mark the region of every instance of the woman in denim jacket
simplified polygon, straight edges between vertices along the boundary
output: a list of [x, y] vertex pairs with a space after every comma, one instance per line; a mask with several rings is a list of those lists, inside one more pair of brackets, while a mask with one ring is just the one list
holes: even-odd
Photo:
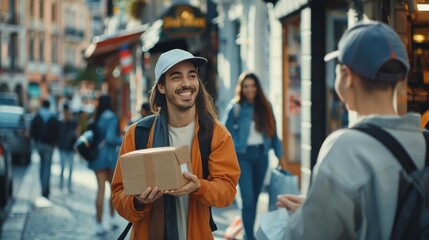
[[[111, 99], [109, 95], [101, 95], [98, 100], [98, 104], [95, 115], [96, 137], [96, 141], [98, 148], [97, 156], [95, 160], [89, 162], [88, 167], [93, 170], [96, 176], [98, 187], [96, 201], [96, 222], [97, 220], [96, 231], [96, 235], [102, 235], [107, 232], [102, 223], [103, 206], [105, 193], [105, 184], [107, 181], [110, 185], [113, 175], [114, 169], [115, 169], [120, 145], [122, 141], [119, 130], [118, 118], [111, 108]], [[110, 221], [111, 228], [117, 228], [118, 226], [114, 220], [114, 208], [111, 201], [109, 201]]]
[[273, 149], [279, 161], [283, 161], [283, 152], [282, 143], [279, 139], [276, 132], [276, 124], [271, 105], [265, 96], [261, 87], [260, 82], [256, 75], [251, 72], [245, 71], [239, 77], [236, 89], [236, 95], [227, 108], [222, 121], [230, 132], [234, 141], [235, 148], [239, 162], [241, 173], [239, 184], [242, 201], [242, 216], [246, 239], [249, 240], [254, 240], [254, 227], [258, 198], [262, 188], [268, 165], [268, 150]]

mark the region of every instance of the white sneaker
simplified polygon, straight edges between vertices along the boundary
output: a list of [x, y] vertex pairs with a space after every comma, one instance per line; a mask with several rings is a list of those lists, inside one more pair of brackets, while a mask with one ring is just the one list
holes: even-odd
[[103, 225], [100, 223], [96, 223], [96, 235], [100, 235], [98, 236], [106, 234], [107, 232]]

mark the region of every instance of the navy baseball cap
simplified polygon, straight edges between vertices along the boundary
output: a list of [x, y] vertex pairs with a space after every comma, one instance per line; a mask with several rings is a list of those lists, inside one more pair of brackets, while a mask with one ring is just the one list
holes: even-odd
[[170, 68], [179, 63], [184, 61], [188, 61], [192, 62], [195, 66], [196, 67], [198, 67], [207, 63], [207, 59], [202, 57], [196, 57], [190, 53], [186, 51], [179, 49], [174, 49], [161, 54], [156, 64], [155, 69], [155, 78], [156, 82], [158, 82], [161, 75], [168, 71]]
[[[396, 32], [389, 26], [381, 22], [375, 21], [367, 21], [357, 23], [346, 31], [342, 36], [338, 44], [338, 50], [330, 53], [325, 56], [323, 60], [328, 61], [337, 58], [339, 62], [349, 67], [356, 74], [371, 80], [390, 81], [397, 81], [405, 79], [410, 68], [406, 51], [400, 38]], [[380, 69], [384, 64], [391, 60], [396, 60], [403, 64], [405, 71], [401, 73], [381, 73]]]

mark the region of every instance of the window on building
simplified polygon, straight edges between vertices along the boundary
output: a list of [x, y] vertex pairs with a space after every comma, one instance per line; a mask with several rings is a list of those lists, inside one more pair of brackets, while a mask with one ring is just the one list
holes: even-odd
[[54, 63], [58, 63], [58, 59], [57, 42], [58, 42], [57, 38], [53, 38], [52, 41], [52, 45], [51, 54], [52, 62]]
[[16, 69], [17, 67], [16, 63], [17, 61], [17, 57], [19, 56], [18, 51], [18, 34], [16, 33], [12, 33], [10, 36], [10, 51], [9, 55], [10, 63], [10, 68], [12, 69]]
[[[335, 90], [335, 75], [336, 61], [330, 61], [326, 63], [326, 74], [327, 96], [326, 94], [327, 120], [328, 125], [327, 128], [327, 134], [328, 134], [340, 128], [348, 126], [349, 119], [348, 118], [348, 112], [345, 106], [341, 101]], [[333, 12], [329, 12], [327, 20], [327, 39], [326, 44], [327, 52], [334, 51], [337, 47], [339, 41], [343, 33], [347, 29], [348, 23], [347, 16], [345, 11], [341, 14], [336, 11], [331, 11]]]
[[71, 51], [71, 50], [68, 46], [66, 49], [65, 63], [66, 62], [67, 64], [71, 64], [72, 63], [71, 58], [71, 53], [70, 55]]
[[29, 5], [29, 12], [30, 16], [34, 16], [34, 0], [30, 0]]
[[39, 9], [39, 14], [40, 12], [39, 16], [40, 14], [40, 19], [43, 19], [44, 15], [44, 10], [43, 12], [44, 8], [44, 3], [43, 5], [44, 1], [42, 0], [40, 0]]
[[40, 62], [44, 62], [44, 39], [42, 38], [40, 39], [39, 50], [39, 60]]
[[3, 55], [2, 46], [1, 48], [2, 44], [2, 33], [0, 30], [0, 69], [3, 65], [2, 64], [2, 60], [3, 56], [2, 53]]
[[288, 143], [287, 147], [288, 157], [288, 161], [293, 162], [301, 162], [301, 126], [300, 128], [301, 120], [301, 77], [301, 43], [300, 34], [301, 18], [295, 18], [287, 22], [286, 27], [286, 44], [287, 48], [286, 53], [287, 54], [286, 59], [288, 68], [287, 69], [287, 77], [288, 81], [285, 101], [286, 105], [288, 128]]
[[51, 9], [52, 15], [52, 20], [54, 23], [57, 19], [56, 4], [57, 3], [52, 3]]
[[4, 40], [3, 38], [3, 43], [2, 48], [4, 49], [2, 49], [4, 56], [5, 59], [10, 59], [10, 54], [11, 56], [10, 52], [11, 48], [10, 50], [10, 37], [6, 35], [5, 36]]
[[30, 61], [34, 61], [35, 59], [34, 55], [35, 51], [34, 46], [35, 48], [34, 41], [34, 37], [30, 37], [29, 44], [29, 59]]

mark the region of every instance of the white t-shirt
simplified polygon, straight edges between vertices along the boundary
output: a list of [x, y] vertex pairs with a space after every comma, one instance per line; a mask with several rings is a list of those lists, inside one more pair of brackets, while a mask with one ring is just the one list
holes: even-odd
[[[190, 124], [184, 127], [178, 128], [168, 126], [169, 134], [170, 145], [175, 147], [179, 147], [184, 145], [188, 145], [191, 152], [191, 149], [196, 123], [194, 119]], [[178, 233], [178, 239], [187, 239], [187, 223], [188, 217], [189, 199], [189, 195], [184, 195], [186, 196], [177, 197], [176, 208], [177, 215]]]
[[249, 134], [248, 138], [247, 143], [248, 146], [253, 145], [258, 145], [263, 144], [263, 140], [262, 133], [257, 131], [256, 132], [255, 126], [255, 122], [253, 119], [250, 124]]

